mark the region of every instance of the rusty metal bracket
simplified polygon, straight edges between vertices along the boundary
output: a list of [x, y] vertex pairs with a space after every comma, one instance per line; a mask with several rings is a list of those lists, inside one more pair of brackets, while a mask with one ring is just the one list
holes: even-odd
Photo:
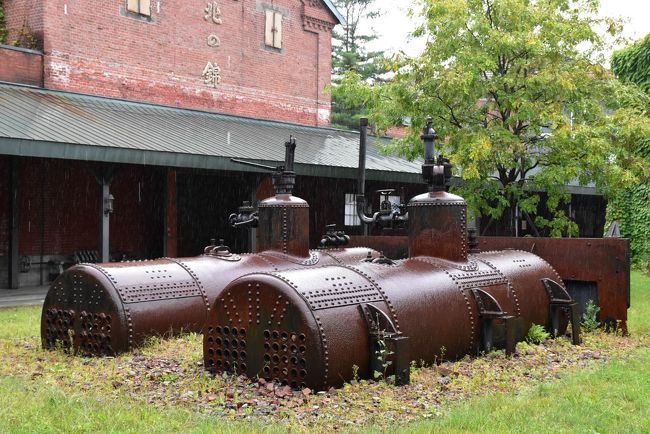
[[402, 335], [397, 329], [395, 325], [388, 315], [373, 304], [367, 303], [365, 304], [360, 304], [359, 308], [366, 324], [369, 338], [370, 358], [370, 368], [371, 372], [382, 372], [386, 371], [387, 363], [392, 365], [395, 377], [395, 385], [400, 386], [410, 384], [410, 364], [408, 348], [408, 337]]
[[505, 349], [506, 355], [512, 355], [515, 350], [516, 343], [514, 321], [516, 317], [505, 312], [501, 307], [497, 300], [489, 293], [479, 288], [472, 288], [471, 291], [477, 303], [480, 318], [481, 330], [480, 351], [488, 352], [492, 350], [493, 346], [493, 333], [495, 320], [503, 320], [505, 327], [506, 336]]
[[570, 319], [572, 330], [572, 342], [575, 346], [580, 344], [580, 317], [578, 305], [568, 293], [566, 289], [556, 282], [548, 278], [544, 278], [542, 281], [546, 289], [549, 296], [550, 314], [550, 330], [554, 338], [557, 337], [560, 326], [560, 313], [569, 311]]

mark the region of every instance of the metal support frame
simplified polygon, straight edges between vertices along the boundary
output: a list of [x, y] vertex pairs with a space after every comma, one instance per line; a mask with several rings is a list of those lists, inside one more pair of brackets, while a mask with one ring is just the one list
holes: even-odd
[[[371, 303], [359, 305], [360, 309], [368, 330], [370, 362], [369, 365], [371, 372], [379, 372], [383, 373], [387, 371], [393, 372], [395, 379], [395, 385], [400, 386], [410, 384], [410, 360], [408, 347], [409, 341], [408, 337], [404, 336], [399, 332], [390, 318], [381, 310]], [[385, 365], [389, 363], [391, 369], [387, 370]]]
[[572, 329], [572, 342], [575, 346], [580, 344], [580, 314], [577, 304], [563, 287], [559, 284], [551, 279], [546, 278], [542, 280], [549, 296], [550, 322], [549, 329], [553, 337], [557, 337], [560, 326], [560, 314], [569, 311], [569, 319]]
[[516, 317], [508, 314], [502, 309], [498, 302], [492, 295], [480, 288], [472, 288], [471, 291], [477, 303], [479, 311], [481, 333], [480, 346], [478, 351], [489, 352], [493, 349], [493, 338], [494, 322], [497, 320], [503, 320], [505, 329], [505, 352], [507, 356], [511, 355], [515, 352], [516, 342], [515, 329], [516, 331], [515, 323]]
[[19, 196], [20, 192], [19, 187], [19, 157], [11, 156], [9, 164], [9, 240], [8, 287], [14, 289], [19, 288], [20, 259], [19, 250], [19, 236], [20, 230], [19, 207], [20, 207]]

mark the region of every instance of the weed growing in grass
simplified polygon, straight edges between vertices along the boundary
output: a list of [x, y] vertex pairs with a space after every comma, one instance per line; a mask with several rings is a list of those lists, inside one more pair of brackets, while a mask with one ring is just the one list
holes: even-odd
[[525, 338], [527, 342], [531, 344], [538, 345], [544, 342], [549, 339], [551, 335], [546, 330], [543, 326], [536, 324], [532, 324]]
[[581, 326], [583, 330], [587, 332], [591, 332], [596, 330], [600, 327], [600, 323], [597, 318], [598, 314], [601, 308], [595, 304], [592, 300], [588, 300], [586, 304], [584, 314], [583, 312]]

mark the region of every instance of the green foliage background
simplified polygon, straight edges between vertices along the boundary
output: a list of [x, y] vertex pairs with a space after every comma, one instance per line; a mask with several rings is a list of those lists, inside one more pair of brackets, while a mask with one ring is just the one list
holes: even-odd
[[6, 42], [6, 38], [8, 31], [6, 27], [6, 23], [4, 7], [4, 0], [0, 0], [0, 44], [5, 44]]
[[[645, 136], [650, 136], [650, 122], [647, 115], [650, 99], [637, 87], [620, 82], [605, 65], [604, 54], [621, 32], [621, 22], [598, 15], [598, 0], [415, 0], [413, 10], [424, 22], [413, 35], [427, 37], [427, 44], [422, 54], [413, 58], [396, 55], [391, 64], [394, 79], [380, 86], [364, 86], [360, 76], [352, 71], [340, 82], [347, 99], [359, 101], [368, 107], [370, 120], [381, 130], [409, 121], [407, 137], [393, 140], [387, 151], [419, 160], [423, 150], [420, 134], [428, 116], [432, 116], [439, 136], [446, 139], [440, 150], [449, 157], [464, 180], [459, 192], [467, 201], [473, 215], [498, 219], [503, 215], [513, 215], [516, 209], [533, 218], [537, 227], [552, 236], [578, 235], [578, 228], [565, 211], [571, 198], [567, 186], [575, 181], [580, 185], [595, 185], [599, 192], [609, 198], [649, 176], [647, 160], [641, 159]], [[545, 200], [549, 215], [539, 215], [539, 200]]]
[[335, 29], [333, 34], [332, 61], [333, 70], [331, 91], [332, 99], [331, 126], [335, 128], [358, 130], [360, 117], [366, 116], [366, 108], [364, 104], [348, 99], [340, 86], [341, 78], [347, 71], [355, 71], [365, 81], [376, 81], [384, 71], [384, 51], [367, 51], [366, 44], [378, 38], [374, 30], [365, 34], [359, 26], [363, 23], [370, 22], [380, 14], [374, 4], [375, 0], [333, 0], [336, 6], [346, 18], [346, 23], [341, 30]]
[[[646, 180], [638, 185], [625, 190], [611, 199], [608, 205], [608, 220], [618, 220], [620, 224], [621, 236], [631, 239], [631, 246], [632, 266], [645, 269], [650, 255], [650, 181]], [[611, 63], [612, 69], [619, 79], [625, 82], [633, 83], [650, 96], [650, 33], [641, 40], [613, 54]], [[650, 131], [638, 138], [637, 153], [646, 160], [647, 165], [650, 165]]]

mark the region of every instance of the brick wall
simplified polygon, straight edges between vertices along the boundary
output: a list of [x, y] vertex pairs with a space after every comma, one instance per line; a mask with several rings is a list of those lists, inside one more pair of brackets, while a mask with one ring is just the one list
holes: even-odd
[[45, 0], [4, 0], [5, 17], [8, 34], [6, 40], [8, 44], [12, 44], [17, 41], [23, 46], [30, 42], [29, 39], [36, 43], [37, 47], [29, 47], [32, 48], [41, 49], [42, 47], [44, 24], [44, 6]]
[[71, 255], [75, 249], [96, 249], [99, 230], [97, 214], [98, 204], [98, 185], [82, 163], [73, 161], [25, 158], [21, 160], [19, 177], [20, 189], [20, 245], [19, 249], [20, 255], [34, 256], [40, 255], [42, 248], [44, 255]]
[[162, 170], [148, 166], [132, 166], [120, 165], [111, 184], [111, 193], [114, 197], [114, 211], [110, 219], [110, 252], [123, 252], [130, 256], [134, 256], [138, 258], [151, 258], [163, 256], [163, 249], [165, 176]]
[[[125, 11], [125, 0], [49, 0], [41, 2], [44, 17], [45, 87], [70, 91], [255, 117], [288, 121], [322, 126], [329, 122], [330, 97], [322, 89], [330, 84], [331, 64], [331, 29], [335, 20], [327, 8], [318, 0], [218, 0], [222, 25], [203, 18], [208, 1], [188, 3], [180, 0], [152, 0], [152, 19], [145, 19]], [[283, 46], [281, 51], [264, 46], [265, 12], [269, 8], [283, 14]], [[7, 0], [11, 26], [37, 14], [27, 6], [32, 0]], [[221, 67], [221, 83], [214, 87], [205, 83], [201, 74], [209, 61]], [[212, 34], [220, 39], [220, 47], [209, 47], [208, 38]]]
[[[21, 162], [19, 179], [20, 183], [20, 255], [32, 256], [45, 255], [60, 255], [69, 256], [78, 250], [98, 250], [99, 236], [99, 185], [92, 174], [93, 164], [68, 160], [25, 158]], [[162, 207], [164, 190], [161, 178], [156, 168], [124, 165], [118, 166], [110, 191], [115, 197], [115, 211], [111, 216], [110, 250], [145, 256], [159, 256], [162, 252]]]
[[26, 50], [8, 46], [0, 45], [0, 81], [10, 82], [30, 85], [35, 86], [42, 86], [43, 82], [43, 58], [40, 52]]

